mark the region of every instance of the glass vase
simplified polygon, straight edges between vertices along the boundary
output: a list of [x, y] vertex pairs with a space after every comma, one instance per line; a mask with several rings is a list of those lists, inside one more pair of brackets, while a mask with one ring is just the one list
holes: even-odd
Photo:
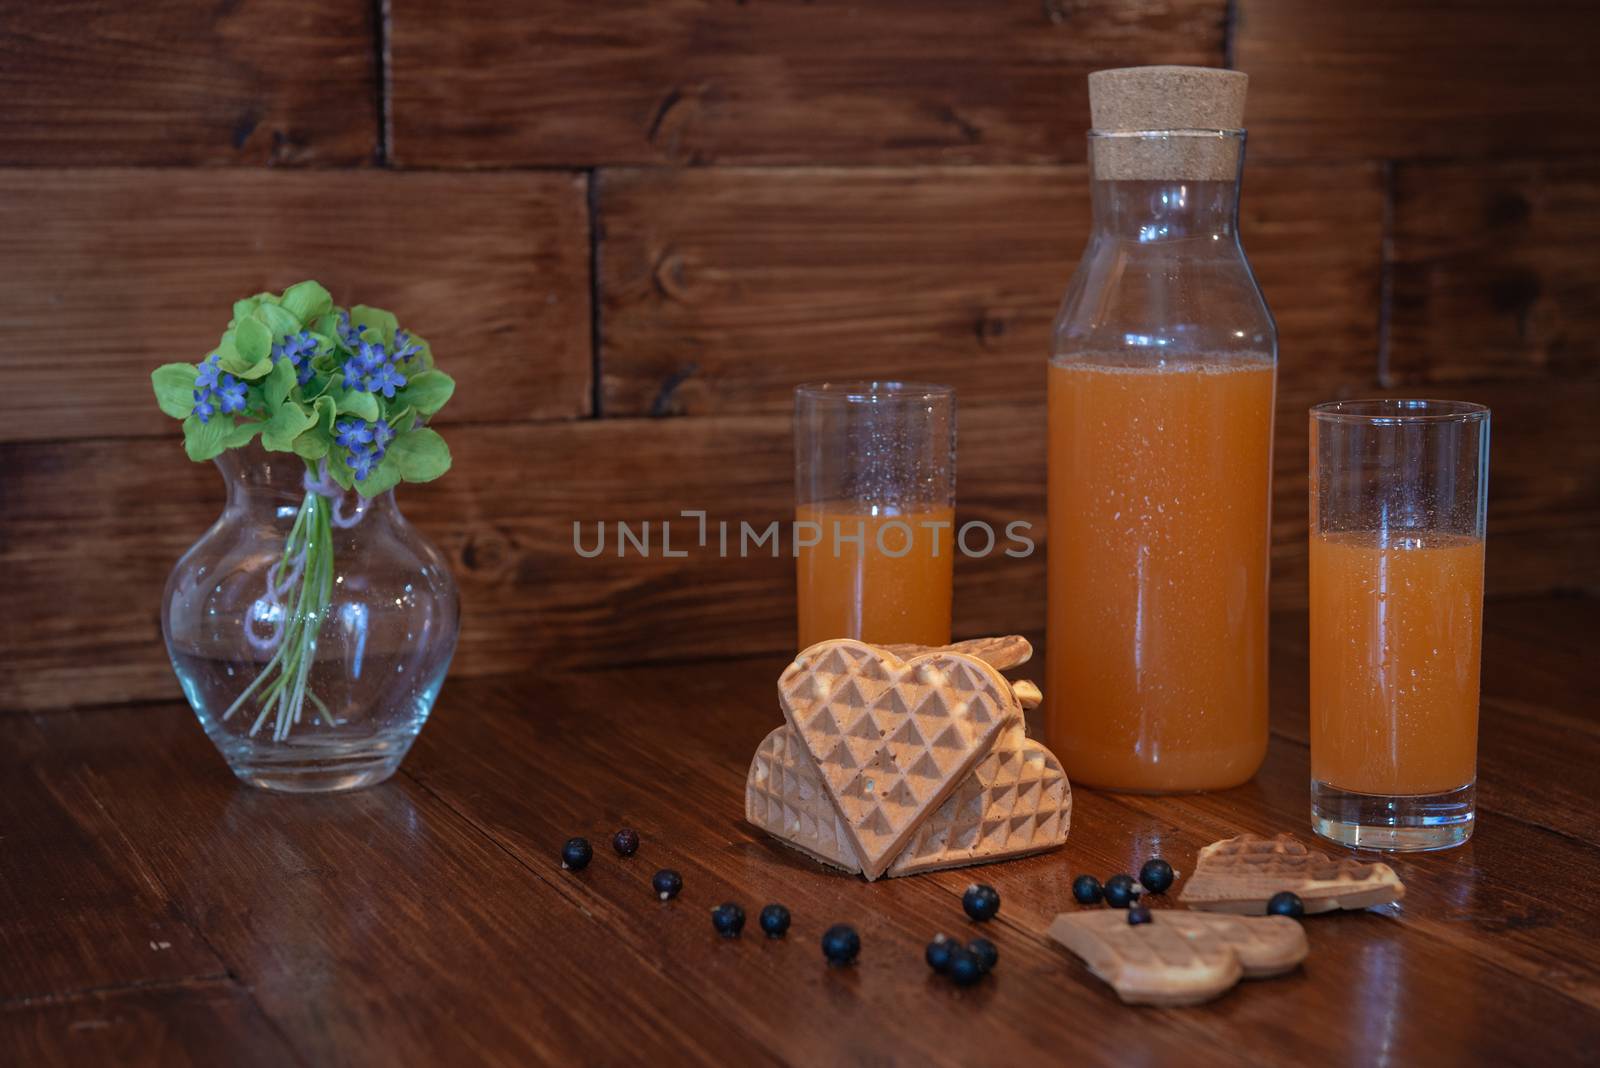
[[294, 793], [357, 789], [383, 781], [395, 772], [432, 709], [453, 654], [459, 629], [458, 591], [439, 551], [400, 514], [392, 490], [368, 499], [343, 491], [322, 471], [293, 454], [269, 453], [255, 445], [226, 452], [215, 461], [226, 482], [227, 500], [221, 516], [178, 562], [167, 581], [162, 604], [163, 632], [177, 677], [207, 734], [238, 778], [257, 787]]

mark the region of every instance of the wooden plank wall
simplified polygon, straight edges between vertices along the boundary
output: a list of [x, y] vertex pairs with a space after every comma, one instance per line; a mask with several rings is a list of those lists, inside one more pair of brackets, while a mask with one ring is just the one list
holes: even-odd
[[[954, 382], [961, 394], [960, 509], [963, 517], [1042, 522], [1044, 352], [1049, 323], [1087, 231], [1085, 73], [1100, 67], [1145, 63], [1231, 64], [1252, 74], [1243, 234], [1283, 334], [1275, 519], [1275, 604], [1304, 604], [1305, 407], [1316, 400], [1384, 391], [1479, 398], [1496, 408], [1489, 587], [1498, 594], [1600, 586], [1600, 310], [1600, 83], [1591, 54], [1600, 8], [1574, 0], [886, 0], [386, 0], [33, 1], [0, 14], [0, 367], [0, 709], [50, 709], [175, 695], [159, 636], [158, 596], [168, 568], [220, 508], [216, 473], [188, 463], [145, 386], [154, 363], [203, 356], [234, 295], [318, 275], [343, 299], [392, 305], [431, 340], [462, 386], [442, 425], [457, 467], [441, 484], [402, 489], [401, 503], [447, 553], [462, 584], [465, 620], [457, 671], [477, 675], [525, 667], [780, 651], [792, 640], [792, 563], [775, 558], [581, 559], [572, 550], [572, 521], [663, 521], [688, 508], [763, 525], [790, 507], [789, 389], [803, 378], [908, 374]], [[960, 563], [956, 612], [962, 633], [1041, 626], [1043, 556]]]

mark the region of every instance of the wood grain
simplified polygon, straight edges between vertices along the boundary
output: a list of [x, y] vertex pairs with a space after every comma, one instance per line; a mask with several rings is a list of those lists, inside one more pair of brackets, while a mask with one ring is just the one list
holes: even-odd
[[[674, 1057], [742, 1064], [771, 1064], [761, 1044], [708, 1013], [701, 991], [662, 981], [656, 963], [637, 956], [617, 957], [617, 943], [597, 919], [571, 907], [543, 873], [528, 869], [430, 795], [403, 779], [378, 790], [340, 797], [282, 798], [239, 788], [184, 707], [164, 706], [135, 711], [55, 716], [44, 728], [49, 749], [82, 769], [69, 796], [74, 820], [91, 839], [126, 841], [129, 856], [170, 893], [184, 914], [198, 918], [207, 939], [305, 1063], [472, 1063], [502, 1065], [586, 1060], [586, 1049], [666, 1064]], [[0, 718], [0, 748], [10, 744], [21, 719]], [[95, 799], [116, 798], [114, 811]]]
[[[476, 1063], [971, 1063], [1039, 1061], [1272, 1065], [1293, 1063], [1564, 1063], [1582, 1060], [1600, 1020], [1600, 826], [1563, 800], [1593, 797], [1592, 771], [1564, 782], [1552, 768], [1600, 767], [1600, 736], [1585, 654], [1596, 638], [1595, 599], [1538, 599], [1497, 604], [1486, 616], [1483, 793], [1473, 842], [1445, 853], [1388, 857], [1408, 887], [1402, 904], [1306, 920], [1311, 957], [1286, 978], [1244, 985], [1211, 1005], [1179, 1012], [1129, 1008], [1043, 932], [1054, 913], [1072, 910], [1070, 876], [1130, 871], [1155, 854], [1187, 873], [1200, 846], [1230, 834], [1291, 832], [1308, 841], [1304, 617], [1280, 615], [1273, 625], [1273, 736], [1264, 768], [1247, 786], [1214, 794], [1150, 798], [1075, 790], [1073, 830], [1065, 850], [981, 869], [1004, 903], [997, 919], [979, 928], [961, 914], [959, 897], [976, 872], [958, 870], [868, 884], [785, 849], [742, 821], [740, 799], [750, 752], [780, 717], [771, 686], [786, 657], [458, 682], [448, 688], [401, 774], [385, 787], [332, 798], [279, 798], [234, 785], [185, 708], [175, 705], [0, 720], [0, 752], [19, 752], [39, 773], [13, 780], [23, 810], [58, 809], [83, 841], [118, 841], [111, 874], [162, 886], [239, 981], [192, 981], [0, 1004], [0, 1057], [18, 1063], [216, 1063], [219, 1049], [273, 1063], [380, 1063], [469, 1059]], [[934, 933], [995, 941], [1000, 964], [980, 985], [962, 991], [928, 972], [921, 950]], [[864, 947], [854, 968], [828, 969], [816, 947], [820, 930], [838, 921], [857, 927]], [[56, 911], [23, 869], [17, 898], [26, 916], [82, 925], [81, 913]], [[753, 917], [740, 940], [717, 938], [705, 910], [728, 899]], [[787, 904], [795, 920], [786, 939], [761, 938], [752, 919], [768, 900]], [[595, 861], [578, 874], [559, 868], [559, 843], [576, 833], [596, 844]], [[683, 873], [682, 895], [663, 904], [649, 890], [650, 872], [666, 865]], [[619, 860], [604, 845], [621, 825], [640, 831], [640, 853]], [[14, 960], [14, 924], [4, 924], [0, 946]], [[1147, 899], [1153, 908], [1175, 907], [1170, 894]], [[91, 861], [69, 848], [63, 868]]]
[[1595, 300], [1600, 274], [1600, 162], [1527, 162], [1486, 164], [1406, 163], [1396, 169], [1391, 269], [1392, 289], [1387, 378], [1396, 385], [1515, 378], [1600, 377], [1600, 305]]
[[1238, 0], [1233, 37], [1233, 65], [1252, 77], [1246, 112], [1253, 156], [1258, 159], [1459, 158], [1545, 153], [1593, 153], [1600, 95], [1591, 48], [1600, 24], [1600, 10], [1583, 0], [1530, 0], [1512, 5], [1498, 0], [1356, 0], [1330, 4], [1315, 0]]
[[0, 841], [0, 915], [4, 915], [6, 966], [0, 970], [0, 1004], [77, 991], [225, 976], [225, 966], [191, 927], [159, 885], [128, 860], [127, 842], [118, 834], [98, 839], [85, 833], [73, 818], [70, 783], [82, 772], [76, 767], [55, 768], [46, 779], [38, 773], [48, 745], [30, 723], [16, 722], [8, 733], [8, 745], [0, 751]]
[[303, 1063], [246, 992], [236, 983], [218, 981], [163, 987], [142, 987], [91, 993], [71, 998], [0, 1005], [0, 1052], [14, 1065], [117, 1065], [132, 1068], [207, 1068], [220, 1064], [250, 1068], [270, 1068]]
[[443, 5], [397, 0], [392, 5], [394, 158], [408, 165], [475, 166], [655, 163], [790, 163], [1027, 162], [1082, 159], [1088, 117], [1086, 75], [1092, 69], [1146, 63], [1222, 63], [1224, 0], [875, 0], [869, 4], [834, 0], [616, 2], [476, 0]]
[[359, 164], [373, 161], [379, 151], [379, 114], [373, 5], [362, 0], [253, 0], [243, 4], [169, 0], [159, 4], [107, 3], [102, 0], [29, 0], [0, 8], [0, 159], [7, 164], [104, 166], [110, 164]]
[[[801, 381], [867, 377], [932, 379], [956, 385], [962, 405], [1032, 403], [1042, 394], [1052, 321], [1089, 233], [1090, 212], [1085, 169], [1072, 168], [738, 169], [604, 171], [599, 181], [602, 403], [605, 414], [696, 414], [790, 410], [792, 386]], [[1247, 170], [1241, 221], [1243, 240], [1279, 326], [1285, 381], [1373, 385], [1377, 375], [1379, 268], [1384, 208], [1380, 173], [1371, 165], [1252, 167]]]
[[175, 424], [154, 406], [147, 375], [161, 362], [203, 360], [227, 325], [233, 299], [318, 276], [341, 302], [389, 306], [426, 338], [460, 386], [443, 421], [571, 418], [590, 409], [588, 259], [585, 178], [566, 174], [472, 175], [175, 170], [39, 171], [0, 171], [0, 317], [6, 324], [3, 365], [9, 386], [0, 396], [0, 440], [171, 433]]
[[[552, 665], [604, 666], [630, 662], [737, 655], [784, 649], [793, 639], [793, 560], [756, 546], [739, 558], [740, 521], [760, 532], [792, 509], [792, 436], [788, 417], [774, 415], [457, 427], [450, 436], [457, 466], [446, 480], [401, 490], [401, 505], [442, 549], [463, 589], [464, 627], [454, 670], [457, 678]], [[171, 566], [218, 512], [222, 485], [209, 465], [189, 465], [173, 441], [14, 444], [0, 447], [0, 565], [10, 578], [0, 599], [0, 634], [9, 653], [0, 664], [0, 708], [53, 708], [175, 695], [157, 623], [160, 591]], [[1600, 402], [1600, 381], [1572, 383], [1555, 411], [1541, 383], [1506, 384], [1496, 391], [1492, 456], [1488, 589], [1494, 595], [1600, 587], [1600, 439], [1585, 432], [1585, 413]], [[1044, 409], [1034, 406], [963, 409], [959, 429], [958, 521], [1033, 522], [1033, 536], [1043, 538]], [[956, 629], [962, 636], [1043, 626], [1043, 545], [1031, 556], [957, 560]], [[1281, 397], [1274, 525], [1274, 602], [1285, 607], [1305, 604], [1305, 411], [1314, 391]], [[652, 556], [616, 555], [619, 520], [636, 535], [650, 522]], [[594, 548], [597, 522], [609, 525], [605, 553], [587, 560], [574, 550], [574, 520], [586, 549]], [[686, 508], [708, 511], [708, 546], [697, 546], [698, 520], [680, 515]], [[730, 559], [718, 557], [718, 521], [730, 523]], [[661, 523], [673, 525], [673, 559], [661, 556]]]

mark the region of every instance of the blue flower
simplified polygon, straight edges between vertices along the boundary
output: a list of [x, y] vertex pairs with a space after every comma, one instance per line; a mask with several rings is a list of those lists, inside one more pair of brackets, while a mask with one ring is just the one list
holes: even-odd
[[210, 418], [215, 412], [215, 406], [211, 403], [212, 395], [209, 391], [203, 392], [199, 390], [193, 391], [194, 403], [192, 414], [199, 418], [202, 423], [208, 423]]
[[335, 440], [337, 444], [349, 449], [354, 453], [373, 443], [374, 439], [373, 424], [357, 418], [339, 420], [335, 427], [336, 433]]
[[341, 339], [348, 348], [355, 350], [360, 342], [360, 335], [367, 329], [366, 325], [352, 327], [348, 311], [342, 311], [340, 315], [340, 319], [337, 329]]
[[372, 425], [372, 440], [374, 453], [379, 459], [383, 456], [389, 443], [396, 437], [396, 431], [386, 422], [380, 421]]
[[283, 340], [273, 345], [271, 357], [274, 364], [285, 358], [289, 359], [291, 364], [296, 370], [297, 382], [302, 385], [311, 379], [315, 373], [310, 361], [317, 353], [318, 343], [309, 331], [303, 330], [296, 334], [286, 335]]
[[380, 392], [387, 398], [393, 398], [397, 387], [404, 387], [407, 383], [406, 377], [398, 372], [393, 363], [385, 363], [376, 368], [366, 379], [364, 384], [367, 392], [376, 393]]
[[359, 346], [357, 353], [352, 362], [364, 373], [370, 373], [376, 370], [389, 360], [383, 341], [371, 342], [363, 341]]
[[246, 384], [236, 379], [230, 374], [222, 374], [222, 384], [215, 389], [214, 395], [218, 401], [222, 412], [231, 413], [243, 411], [246, 405]]
[[397, 330], [395, 337], [395, 343], [397, 348], [393, 355], [393, 359], [397, 362], [407, 362], [414, 356], [421, 352], [421, 345], [413, 341], [406, 330]]
[[206, 392], [216, 387], [218, 383], [218, 377], [221, 372], [220, 365], [220, 353], [213, 353], [198, 366], [194, 387], [197, 391]]
[[358, 481], [364, 481], [371, 473], [374, 466], [378, 461], [377, 457], [368, 452], [351, 451], [349, 463]]

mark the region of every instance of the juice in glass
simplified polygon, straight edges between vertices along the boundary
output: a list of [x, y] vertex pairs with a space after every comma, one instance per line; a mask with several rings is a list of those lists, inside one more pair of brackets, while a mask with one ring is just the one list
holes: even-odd
[[1267, 609], [1271, 449], [1276, 364], [1268, 357], [1135, 366], [1081, 355], [1052, 361], [1049, 372], [1048, 605], [1048, 740], [1075, 782], [1119, 790], [1161, 792], [1225, 788], [1249, 780], [1265, 756], [1267, 737]]
[[851, 501], [830, 501], [797, 505], [796, 522], [817, 524], [804, 535], [818, 544], [797, 549], [799, 645], [802, 649], [825, 639], [847, 637], [874, 643], [948, 644], [950, 640], [953, 560], [955, 553], [953, 508], [900, 509], [868, 506]]
[[1311, 824], [1316, 833], [1347, 846], [1411, 851], [1449, 848], [1469, 840], [1474, 826], [1480, 652], [1486, 531], [1490, 413], [1483, 405], [1451, 400], [1382, 398], [1326, 402], [1310, 409], [1309, 523]]
[[1375, 795], [1443, 795], [1475, 780], [1484, 545], [1482, 538], [1450, 533], [1340, 533], [1314, 535], [1310, 542], [1311, 652], [1310, 723], [1313, 780], [1347, 791]]

